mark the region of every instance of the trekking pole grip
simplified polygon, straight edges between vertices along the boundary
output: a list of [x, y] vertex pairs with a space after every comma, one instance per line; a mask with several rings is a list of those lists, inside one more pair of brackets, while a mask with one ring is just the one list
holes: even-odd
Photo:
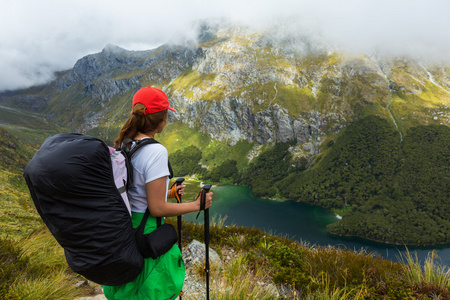
[[209, 191], [211, 187], [211, 184], [206, 184], [202, 186], [201, 197], [200, 210], [205, 210], [206, 206], [206, 195]]
[[[177, 178], [175, 181], [175, 183], [177, 187], [181, 185], [184, 182], [185, 178]], [[176, 194], [177, 194], [176, 197], [179, 203], [181, 203], [181, 193], [180, 195], [177, 189]]]
[[206, 184], [202, 186], [202, 189], [206, 192], [204, 193], [208, 193], [211, 188], [211, 184]]
[[185, 180], [185, 178], [177, 178], [175, 181], [177, 186], [181, 185]]
[[206, 195], [209, 191], [211, 187], [211, 184], [206, 184], [202, 186], [202, 189], [199, 194], [198, 197], [200, 197], [200, 208], [196, 218], [197, 220], [199, 216], [201, 211], [206, 211]]

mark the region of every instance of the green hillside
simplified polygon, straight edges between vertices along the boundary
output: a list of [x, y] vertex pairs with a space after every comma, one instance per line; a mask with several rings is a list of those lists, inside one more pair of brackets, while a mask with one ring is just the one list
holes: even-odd
[[[388, 243], [419, 245], [446, 244], [450, 242], [450, 169], [450, 128], [442, 125], [431, 125], [410, 128], [400, 144], [400, 135], [391, 122], [372, 115], [352, 123], [334, 140], [330, 140], [323, 145], [322, 152], [309, 167], [306, 159], [294, 158], [290, 150], [292, 144], [286, 143], [264, 148], [251, 162], [242, 158], [247, 157], [252, 148], [252, 144], [241, 144], [231, 147], [210, 141], [198, 134], [184, 130], [182, 125], [171, 125], [160, 139], [169, 149], [171, 162], [178, 176], [195, 174], [203, 179], [219, 182], [238, 183], [251, 187], [254, 194], [260, 197], [285, 198], [321, 206], [332, 210], [345, 217], [327, 227], [330, 232], [340, 235], [357, 236]], [[208, 169], [200, 167], [208, 164]]]
[[[254, 32], [247, 28], [222, 28], [210, 28], [214, 33], [208, 40], [182, 46], [166, 45], [147, 51], [130, 51], [108, 44], [102, 52], [80, 58], [72, 69], [57, 73], [54, 81], [48, 84], [23, 90], [0, 93], [0, 126], [22, 141], [32, 142], [34, 149], [49, 135], [56, 132], [76, 131], [100, 137], [111, 144], [130, 112], [132, 95], [142, 86], [152, 85], [165, 90], [176, 113], [171, 112], [169, 126], [156, 138], [167, 147], [177, 176], [194, 175], [201, 179], [249, 186], [258, 197], [290, 199], [322, 206], [344, 216], [341, 220], [329, 226], [328, 230], [335, 234], [357, 236], [382, 242], [425, 245], [450, 242], [448, 207], [450, 179], [449, 171], [450, 85], [448, 78], [450, 67], [444, 64], [426, 64], [409, 57], [380, 57], [362, 54], [344, 54], [331, 49], [324, 51], [314, 47], [304, 47], [308, 41], [289, 36], [279, 39], [266, 32]], [[308, 51], [296, 51], [292, 49], [316, 49]]]
[[399, 136], [395, 129], [384, 120], [372, 116], [351, 124], [337, 139], [327, 154], [310, 169], [300, 174], [293, 175], [283, 180], [283, 196], [345, 212], [343, 219], [329, 226], [328, 230], [335, 234], [359, 236], [383, 242], [403, 244], [433, 244], [450, 242], [450, 217], [449, 213], [450, 185], [450, 128], [443, 126], [426, 126], [410, 128], [400, 147], [398, 142]]
[[19, 139], [3, 129], [0, 128], [0, 137], [2, 142], [0, 144], [0, 204], [1, 236], [8, 236], [12, 238], [22, 237], [36, 229], [39, 226], [43, 224], [40, 218], [37, 214], [28, 191], [22, 172], [27, 163], [31, 158], [35, 150], [29, 143]]

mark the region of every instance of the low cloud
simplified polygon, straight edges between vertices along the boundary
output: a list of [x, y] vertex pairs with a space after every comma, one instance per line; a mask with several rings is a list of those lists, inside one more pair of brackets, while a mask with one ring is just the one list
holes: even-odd
[[356, 0], [327, 0], [307, 1], [286, 0], [268, 1], [260, 0], [238, 1], [196, 0], [136, 1], [87, 0], [67, 1], [48, 0], [34, 1], [17, 0], [13, 1], [0, 0], [0, 41], [0, 90], [21, 88], [50, 81], [54, 72], [71, 68], [78, 59], [88, 54], [101, 51], [106, 44], [115, 44], [128, 50], [139, 50], [150, 49], [178, 37], [195, 37], [195, 29], [193, 25], [197, 20], [222, 18], [260, 29], [274, 23], [285, 23], [290, 32], [305, 31], [315, 34], [334, 47], [351, 52], [370, 52], [376, 49], [382, 53], [397, 55], [405, 54], [450, 62], [450, 17], [450, 2], [443, 0], [416, 1]]

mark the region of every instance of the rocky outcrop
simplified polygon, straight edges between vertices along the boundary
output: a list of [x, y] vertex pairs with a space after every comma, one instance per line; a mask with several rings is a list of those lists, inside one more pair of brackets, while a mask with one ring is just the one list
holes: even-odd
[[131, 90], [136, 91], [142, 86], [137, 78], [131, 78], [119, 79], [115, 80], [106, 78], [100, 78], [94, 82], [87, 84], [84, 88], [84, 95], [97, 99], [101, 100], [102, 105], [104, 105], [113, 99], [117, 95], [123, 95]]
[[38, 94], [25, 94], [19, 95], [12, 93], [2, 93], [0, 96], [0, 103], [2, 103], [12, 107], [23, 108], [27, 110], [35, 111], [39, 111], [43, 107], [44, 107], [46, 102], [51, 98], [49, 97], [44, 97]]
[[[114, 117], [120, 123], [126, 116], [117, 102], [126, 103], [134, 92], [144, 85], [152, 85], [162, 88], [169, 96], [172, 105], [178, 112], [171, 115], [171, 120], [176, 119], [216, 139], [232, 145], [243, 139], [260, 145], [291, 141], [302, 147], [299, 155], [310, 156], [318, 153], [320, 143], [365, 113], [383, 115], [388, 113], [386, 108], [392, 99], [392, 92], [404, 97], [412, 97], [416, 106], [412, 108], [402, 108], [403, 118], [412, 124], [430, 122], [426, 115], [414, 115], [417, 106], [423, 111], [431, 109], [427, 101], [417, 104], [422, 94], [428, 93], [423, 99], [442, 98], [442, 105], [448, 105], [449, 94], [449, 69], [445, 67], [427, 67], [418, 62], [402, 59], [388, 59], [376, 56], [340, 54], [314, 38], [305, 34], [294, 35], [282, 26], [257, 33], [241, 27], [206, 27], [201, 33], [202, 37], [198, 44], [187, 44], [183, 46], [167, 45], [149, 51], [129, 51], [113, 45], [108, 45], [99, 53], [88, 55], [78, 60], [72, 69], [56, 74], [56, 80], [48, 85], [35, 90], [0, 94], [0, 102], [14, 106], [46, 113], [51, 117], [64, 110], [64, 119], [55, 117], [55, 121], [84, 131], [103, 126]], [[448, 124], [448, 119], [432, 116], [432, 121]], [[78, 111], [72, 107], [83, 109]]]
[[198, 57], [202, 56], [202, 52], [201, 48], [174, 46], [162, 46], [156, 49], [147, 51], [129, 51], [113, 45], [107, 45], [100, 53], [88, 55], [78, 60], [71, 71], [67, 74], [58, 78], [55, 85], [62, 91], [69, 89], [77, 84], [81, 84], [83, 91], [82, 96], [103, 101], [113, 99], [130, 91], [134, 92], [142, 86], [142, 81], [150, 82], [157, 84], [176, 77], [187, 68], [189, 68]]
[[[185, 263], [186, 268], [191, 268], [196, 265], [204, 265], [205, 261], [205, 255], [206, 251], [205, 249], [205, 245], [194, 239], [187, 247], [183, 249], [183, 259]], [[209, 256], [210, 264], [218, 267], [222, 265], [222, 262], [219, 255], [212, 249], [210, 247], [209, 252]]]
[[230, 145], [234, 145], [240, 140], [245, 140], [259, 144], [273, 144], [277, 142], [291, 142], [296, 141], [297, 144], [303, 144], [309, 142], [320, 142], [326, 135], [326, 129], [330, 127], [337, 131], [343, 127], [342, 117], [336, 114], [331, 113], [324, 115], [314, 113], [299, 115], [296, 117], [292, 116], [287, 109], [282, 107], [278, 104], [270, 105], [267, 109], [254, 113], [250, 105], [243, 99], [238, 97], [229, 97], [220, 102], [210, 101], [205, 100], [191, 101], [184, 97], [176, 97], [171, 99], [172, 106], [177, 109], [177, 113], [173, 114], [175, 118], [192, 127], [207, 134], [214, 139], [228, 142]]

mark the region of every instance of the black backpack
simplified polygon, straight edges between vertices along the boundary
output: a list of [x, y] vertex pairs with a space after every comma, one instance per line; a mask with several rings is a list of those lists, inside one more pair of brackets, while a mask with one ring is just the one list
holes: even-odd
[[[73, 133], [53, 135], [47, 138], [26, 167], [24, 175], [34, 203], [38, 212], [49, 229], [58, 242], [64, 249], [66, 260], [72, 270], [97, 283], [111, 286], [124, 284], [135, 279], [143, 269], [144, 260], [136, 244], [134, 232], [129, 211], [115, 183], [112, 165], [110, 148], [101, 140], [91, 136]], [[124, 155], [129, 162], [127, 155], [124, 151], [114, 155]], [[146, 143], [140, 145], [158, 142], [149, 139]], [[124, 181], [124, 186], [130, 183]]]

